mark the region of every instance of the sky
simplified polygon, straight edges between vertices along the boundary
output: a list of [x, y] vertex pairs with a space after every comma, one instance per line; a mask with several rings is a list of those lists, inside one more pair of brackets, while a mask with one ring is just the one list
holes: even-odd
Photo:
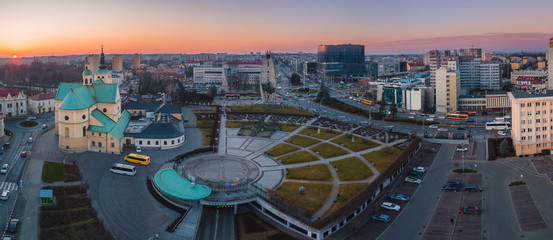
[[545, 51], [549, 38], [553, 36], [553, 0], [466, 0], [460, 1], [428, 0], [340, 0], [280, 0], [276, 1], [256, 0], [110, 0], [81, 1], [69, 0], [27, 0], [23, 1], [0, 0], [0, 57], [86, 54], [99, 52], [100, 45], [104, 45], [105, 53], [190, 53], [213, 52], [242, 53], [271, 51], [276, 52], [316, 52], [318, 45], [350, 43], [365, 45], [366, 54], [422, 53], [432, 49], [469, 48], [473, 46], [492, 51]]

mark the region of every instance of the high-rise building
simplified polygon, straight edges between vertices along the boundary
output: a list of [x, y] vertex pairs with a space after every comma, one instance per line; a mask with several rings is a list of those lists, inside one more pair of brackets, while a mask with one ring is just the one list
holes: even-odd
[[500, 63], [491, 63], [485, 62], [487, 63], [481, 63], [480, 66], [480, 89], [483, 90], [500, 90], [502, 86], [501, 81], [500, 82], [501, 78]]
[[459, 71], [454, 70], [444, 67], [442, 67], [436, 70], [436, 89], [441, 89], [438, 91], [436, 91], [436, 112], [443, 113], [447, 113], [453, 111], [457, 111], [457, 101], [459, 94], [460, 90], [459, 75]]
[[481, 57], [483, 62], [486, 62], [491, 60], [491, 52], [486, 51], [484, 52], [483, 52]]
[[134, 69], [138, 69], [140, 66], [140, 56], [139, 54], [135, 54], [133, 57], [133, 67]]
[[276, 73], [273, 59], [271, 53], [267, 52], [263, 60], [261, 72], [260, 83], [260, 91], [262, 99], [262, 103], [274, 103], [275, 100], [274, 91], [276, 88]]
[[553, 89], [553, 38], [550, 38], [549, 41], [549, 46], [547, 49], [547, 54], [546, 52], [547, 58], [547, 85], [548, 85], [547, 89]]
[[318, 60], [317, 69], [318, 73], [324, 76], [336, 77], [351, 76], [364, 77], [366, 70], [364, 58], [364, 45], [344, 44], [342, 45], [320, 45], [318, 48], [318, 54], [317, 58]]
[[430, 70], [430, 83], [432, 87], [435, 87], [436, 85], [436, 70], [440, 67], [441, 63], [441, 55], [439, 50], [432, 50], [428, 52], [428, 63]]
[[123, 72], [123, 63], [122, 56], [120, 55], [114, 55], [113, 62], [112, 70], [121, 72], [122, 70]]
[[480, 87], [480, 65], [481, 63], [480, 58], [475, 58], [472, 56], [459, 56], [459, 62], [458, 69], [460, 73], [460, 83], [461, 87], [465, 88], [476, 89]]
[[551, 129], [553, 114], [553, 91], [542, 90], [540, 91], [513, 91], [508, 93], [511, 103], [512, 129], [511, 133], [514, 147], [517, 156], [526, 155], [541, 154], [543, 150], [550, 151], [553, 147], [553, 129]]
[[89, 70], [93, 72], [91, 73], [95, 73], [97, 71], [100, 64], [100, 56], [97, 54], [91, 54], [87, 56], [87, 61], [89, 65]]
[[470, 48], [469, 51], [469, 55], [474, 57], [477, 58], [481, 58], [482, 56], [482, 49], [480, 48]]

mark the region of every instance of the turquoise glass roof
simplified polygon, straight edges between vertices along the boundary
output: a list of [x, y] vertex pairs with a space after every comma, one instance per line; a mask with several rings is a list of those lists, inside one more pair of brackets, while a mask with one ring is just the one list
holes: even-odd
[[211, 194], [211, 189], [204, 185], [194, 185], [189, 181], [183, 178], [173, 169], [162, 169], [155, 174], [154, 179], [156, 186], [164, 193], [176, 198], [184, 200], [194, 201], [203, 199]]
[[96, 102], [86, 87], [80, 87], [76, 88], [72, 88], [68, 93], [61, 103], [58, 108], [62, 110], [79, 110], [86, 109], [90, 107], [96, 103]]

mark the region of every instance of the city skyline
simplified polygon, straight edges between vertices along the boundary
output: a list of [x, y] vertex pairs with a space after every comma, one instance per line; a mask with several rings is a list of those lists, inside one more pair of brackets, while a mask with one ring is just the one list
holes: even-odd
[[[199, 2], [166, 0], [160, 2], [138, 1], [120, 1], [112, 3], [102, 0], [89, 4], [63, 0], [52, 2], [33, 1], [4, 3], [0, 13], [0, 31], [3, 37], [0, 41], [0, 57], [88, 54], [97, 52], [98, 46], [105, 45], [107, 53], [195, 53], [210, 52], [245, 53], [269, 50], [276, 52], [315, 52], [319, 44], [364, 44], [366, 54], [393, 54], [422, 53], [431, 49], [469, 48], [473, 46], [491, 51], [512, 52], [525, 51], [544, 52], [551, 36], [553, 17], [546, 12], [553, 7], [553, 2], [538, 0], [527, 1], [524, 8], [520, 8], [520, 2], [495, 0], [477, 4], [473, 0], [455, 3], [430, 0], [423, 3], [398, 0], [393, 2], [369, 2], [354, 0], [340, 3], [331, 1], [273, 2], [243, 0], [230, 2], [206, 1]], [[531, 18], [523, 16], [540, 16], [540, 18]]]

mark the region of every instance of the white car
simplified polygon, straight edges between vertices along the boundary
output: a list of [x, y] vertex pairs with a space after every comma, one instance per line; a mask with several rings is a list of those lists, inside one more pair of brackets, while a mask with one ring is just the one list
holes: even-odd
[[429, 115], [429, 117], [434, 118], [435, 116], [436, 115], [433, 114]]
[[2, 195], [1, 193], [0, 199], [5, 201], [8, 200], [10, 191], [8, 190], [3, 190]]
[[139, 153], [141, 153], [141, 147], [139, 146], [136, 147], [136, 152]]
[[426, 172], [426, 168], [424, 167], [418, 166], [420, 167], [417, 167], [413, 168], [413, 171], [422, 172], [422, 173]]
[[445, 128], [438, 128], [437, 131], [444, 131], [444, 132], [449, 130]]
[[430, 118], [426, 118], [425, 121], [434, 121], [434, 119], [429, 117]]
[[467, 147], [457, 147], [457, 149], [456, 150], [461, 152], [465, 152], [469, 150], [468, 149]]
[[5, 174], [8, 172], [9, 165], [7, 164], [3, 164], [0, 170], [0, 173]]
[[392, 203], [388, 202], [384, 202], [381, 204], [381, 208], [389, 210], [399, 211], [401, 207], [399, 205]]
[[412, 119], [416, 118], [414, 117], [416, 116], [411, 115], [407, 118]]
[[429, 128], [433, 129], [437, 129], [439, 127], [435, 125], [430, 125]]
[[445, 119], [445, 116], [438, 116], [439, 119]]
[[408, 114], [412, 115], [416, 115], [416, 112], [411, 112]]
[[506, 132], [502, 131], [498, 131], [498, 133], [497, 131], [498, 135], [502, 136], [506, 136], [507, 135]]
[[420, 179], [413, 177], [409, 177], [409, 176], [405, 178], [405, 180], [406, 182], [419, 184], [421, 183], [421, 179]]

